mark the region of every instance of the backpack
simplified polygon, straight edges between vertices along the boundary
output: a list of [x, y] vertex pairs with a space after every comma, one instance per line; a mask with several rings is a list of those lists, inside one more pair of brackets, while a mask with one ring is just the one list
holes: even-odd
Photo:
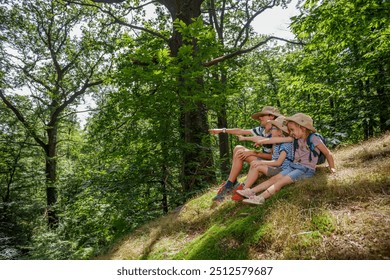
[[[317, 165], [323, 164], [326, 160], [326, 158], [324, 154], [320, 151], [319, 154], [315, 149], [315, 147], [313, 143], [312, 142], [312, 137], [315, 135], [319, 137], [324, 144], [325, 146], [326, 144], [326, 140], [321, 134], [317, 133], [311, 133], [307, 138], [306, 142], [311, 152], [309, 156], [309, 161], [313, 160], [312, 159], [312, 154], [314, 157], [318, 157]], [[296, 138], [294, 141], [294, 154], [296, 149], [298, 148], [298, 141]]]

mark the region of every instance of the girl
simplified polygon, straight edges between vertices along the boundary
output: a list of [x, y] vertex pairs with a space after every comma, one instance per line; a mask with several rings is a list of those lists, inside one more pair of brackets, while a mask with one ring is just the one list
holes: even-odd
[[[305, 178], [308, 178], [314, 176], [318, 157], [311, 156], [312, 152], [306, 143], [307, 137], [312, 133], [316, 132], [316, 130], [313, 126], [313, 121], [311, 117], [302, 113], [298, 113], [286, 119], [287, 124], [291, 137], [281, 138], [278, 139], [274, 138], [261, 140], [261, 143], [270, 143], [283, 142], [287, 141], [292, 142], [296, 139], [298, 140], [298, 146], [295, 150], [294, 155], [294, 161], [288, 168], [252, 189], [239, 190], [237, 193], [249, 199], [243, 199], [243, 202], [253, 204], [263, 204], [265, 200], [277, 192], [284, 186]], [[317, 153], [322, 152], [325, 156], [328, 162], [330, 172], [333, 173], [336, 171], [334, 165], [334, 159], [332, 154], [318, 136], [314, 135], [312, 139], [313, 144]], [[254, 194], [263, 190], [264, 192], [257, 196]]]
[[[261, 174], [263, 174], [269, 177], [273, 176], [279, 173], [283, 170], [287, 168], [293, 160], [293, 147], [291, 142], [286, 143], [274, 144], [273, 147], [272, 160], [255, 160], [250, 163], [250, 169], [244, 183], [240, 184], [238, 188], [233, 192], [232, 200], [239, 201], [243, 199], [242, 195], [237, 194], [237, 190], [248, 189], [253, 185]], [[284, 137], [288, 136], [288, 127], [284, 124], [285, 120], [285, 116], [280, 116], [276, 119], [267, 121], [271, 125], [271, 129], [272, 138], [277, 137]], [[240, 142], [251, 137], [239, 137]]]

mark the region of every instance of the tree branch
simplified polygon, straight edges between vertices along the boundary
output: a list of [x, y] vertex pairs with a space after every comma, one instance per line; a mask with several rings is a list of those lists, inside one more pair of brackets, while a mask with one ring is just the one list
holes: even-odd
[[277, 1], [273, 0], [272, 4], [269, 5], [264, 7], [251, 16], [247, 21], [240, 31], [235, 43], [236, 48], [237, 47], [241, 37], [242, 37], [244, 32], [247, 34], [245, 36], [239, 47], [243, 47], [248, 40], [249, 39], [249, 35], [248, 31], [250, 26], [252, 22], [257, 16], [261, 14], [268, 9], [269, 9], [273, 8], [276, 4], [276, 2]]
[[304, 44], [300, 42], [291, 41], [283, 38], [272, 36], [271, 36], [247, 49], [242, 49], [226, 55], [216, 58], [208, 62], [203, 63], [203, 66], [208, 67], [212, 66], [231, 58], [250, 52], [259, 47], [266, 44], [269, 41], [273, 39], [283, 41], [291, 44], [302, 45]]
[[61, 119], [65, 118], [69, 116], [79, 114], [93, 112], [97, 112], [101, 110], [96, 108], [95, 109], [91, 109], [78, 111], [70, 112], [66, 114], [64, 114], [59, 118]]
[[125, 0], [93, 0], [93, 2], [100, 3], [104, 3], [111, 4], [125, 2]]
[[46, 149], [46, 144], [39, 138], [35, 132], [30, 126], [20, 111], [5, 97], [3, 89], [0, 89], [0, 97], [4, 103], [9, 109], [13, 111], [13, 112], [17, 118], [32, 136], [37, 143], [43, 148]]
[[[121, 19], [115, 15], [110, 11], [101, 8], [100, 6], [82, 3], [77, 1], [72, 1], [68, 0], [67, 2], [70, 3], [87, 6], [91, 6], [96, 8], [100, 10], [102, 12], [110, 16], [114, 21], [114, 23], [134, 29], [146, 32], [163, 40], [168, 43], [169, 39], [165, 37], [161, 34], [155, 31], [143, 27], [130, 24]], [[103, 3], [110, 4], [126, 2], [123, 0], [93, 0], [93, 2], [98, 3]], [[133, 7], [132, 9], [142, 8], [143, 7], [149, 5], [149, 4], [154, 2], [154, 0], [143, 5], [141, 5], [137, 7]]]
[[120, 25], [132, 28], [138, 30], [146, 32], [155, 36], [162, 39], [163, 40], [168, 43], [169, 41], [169, 39], [168, 39], [159, 33], [149, 29], [142, 27], [133, 25], [126, 22], [116, 17], [116, 16], [109, 12], [105, 12], [108, 14], [114, 19], [114, 23], [120, 24]]
[[69, 99], [64, 102], [58, 107], [56, 109], [52, 115], [51, 116], [50, 121], [48, 124], [49, 127], [54, 125], [56, 123], [59, 116], [63, 110], [65, 110], [66, 107], [73, 103], [76, 99], [78, 97], [85, 93], [88, 88], [98, 85], [102, 84], [104, 82], [101, 80], [97, 80], [99, 81], [91, 82], [85, 82], [82, 88], [78, 91], [71, 95]]

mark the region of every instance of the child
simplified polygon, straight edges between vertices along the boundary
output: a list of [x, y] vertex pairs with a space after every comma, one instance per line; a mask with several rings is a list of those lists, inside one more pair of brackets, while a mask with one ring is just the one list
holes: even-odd
[[[263, 204], [265, 200], [277, 192], [284, 186], [302, 179], [311, 177], [315, 175], [315, 170], [318, 159], [316, 156], [311, 156], [311, 151], [306, 142], [307, 137], [316, 130], [313, 126], [313, 121], [311, 117], [302, 113], [298, 113], [286, 119], [287, 124], [291, 137], [281, 138], [267, 139], [261, 140], [262, 143], [285, 142], [287, 141], [292, 142], [296, 139], [298, 140], [298, 146], [294, 152], [294, 161], [288, 168], [252, 189], [238, 190], [237, 193], [249, 199], [243, 199], [243, 202], [253, 204]], [[325, 156], [328, 162], [330, 171], [332, 173], [336, 172], [334, 165], [334, 159], [332, 154], [318, 136], [314, 135], [312, 141], [315, 147], [317, 153], [322, 152]], [[254, 194], [263, 190], [264, 192], [257, 196]]]
[[[263, 146], [263, 152], [258, 152], [250, 150], [243, 146], [237, 145], [233, 151], [233, 161], [230, 173], [228, 179], [219, 190], [217, 195], [213, 199], [213, 201], [221, 201], [224, 199], [225, 195], [231, 193], [237, 186], [237, 178], [243, 167], [244, 162], [249, 163], [259, 158], [270, 160], [272, 157], [272, 145]], [[224, 128], [220, 129], [210, 129], [209, 131], [214, 134], [225, 133], [236, 135], [253, 135], [265, 137], [270, 137], [270, 126], [266, 130], [267, 121], [272, 120], [281, 115], [277, 108], [269, 106], [265, 106], [261, 111], [252, 115], [253, 120], [260, 121], [260, 126], [252, 129], [246, 129], [248, 130], [233, 128], [235, 129], [228, 129]]]
[[[283, 170], [287, 168], [293, 160], [293, 147], [291, 142], [287, 142], [289, 143], [274, 144], [273, 149], [272, 160], [255, 160], [250, 163], [250, 169], [246, 178], [245, 182], [239, 185], [233, 192], [232, 200], [239, 201], [244, 198], [236, 192], [239, 190], [248, 189], [255, 183], [259, 176], [259, 175], [263, 174], [269, 177], [273, 176], [279, 173]], [[288, 136], [288, 127], [284, 124], [285, 120], [285, 116], [280, 116], [274, 120], [267, 121], [271, 126], [272, 138], [277, 137], [283, 137]], [[249, 137], [238, 137], [241, 141]]]

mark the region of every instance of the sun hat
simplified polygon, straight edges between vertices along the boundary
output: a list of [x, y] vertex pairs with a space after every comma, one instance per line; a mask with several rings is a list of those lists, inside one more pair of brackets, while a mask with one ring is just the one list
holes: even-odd
[[274, 127], [275, 126], [281, 130], [286, 133], [289, 133], [288, 126], [287, 128], [285, 120], [287, 118], [283, 116], [278, 116], [275, 120], [268, 120], [267, 123], [271, 123]]
[[259, 120], [259, 117], [265, 115], [273, 115], [277, 117], [281, 116], [281, 114], [277, 108], [270, 106], [265, 106], [261, 111], [256, 113], [251, 116], [253, 120]]
[[313, 121], [311, 117], [305, 114], [301, 113], [298, 113], [290, 117], [288, 117], [284, 120], [287, 122], [291, 121], [296, 123], [314, 132], [316, 132], [316, 130], [313, 126]]

